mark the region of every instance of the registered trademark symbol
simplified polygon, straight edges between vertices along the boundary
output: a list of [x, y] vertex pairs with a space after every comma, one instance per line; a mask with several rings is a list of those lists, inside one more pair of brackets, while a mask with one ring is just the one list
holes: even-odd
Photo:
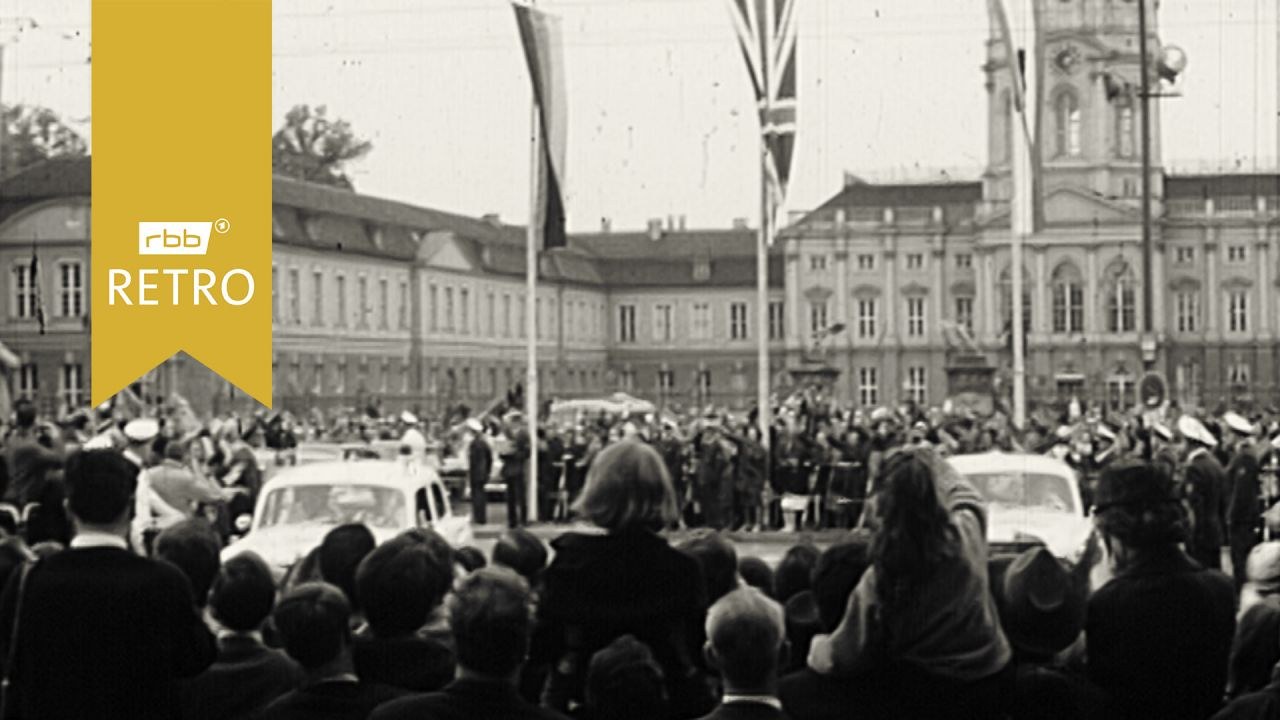
[[214, 229], [220, 234], [224, 234], [228, 232], [230, 227], [230, 224], [228, 220], [224, 218], [220, 218], [214, 222]]

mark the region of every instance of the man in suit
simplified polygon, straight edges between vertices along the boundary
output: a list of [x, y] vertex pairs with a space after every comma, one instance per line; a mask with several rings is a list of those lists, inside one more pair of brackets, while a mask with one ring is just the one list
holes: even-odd
[[178, 714], [178, 679], [196, 676], [215, 660], [215, 640], [197, 614], [189, 582], [177, 568], [130, 553], [127, 544], [137, 471], [118, 451], [90, 450], [71, 455], [66, 468], [67, 506], [77, 532], [68, 549], [39, 561], [25, 573], [15, 571], [0, 600], [0, 657], [13, 657], [10, 673], [13, 711], [25, 720], [62, 720], [122, 718], [169, 720]]
[[447, 603], [450, 625], [455, 637], [458, 664], [455, 680], [441, 691], [393, 701], [375, 710], [369, 720], [477, 720], [481, 718], [501, 718], [505, 720], [565, 720], [559, 713], [533, 705], [520, 696], [516, 686], [528, 653], [532, 622], [532, 598], [526, 582], [513, 571], [498, 567], [487, 567], [475, 571], [459, 581]]
[[479, 421], [473, 418], [467, 420], [466, 425], [472, 436], [468, 451], [468, 472], [473, 523], [479, 525], [485, 524], [487, 520], [487, 501], [485, 486], [491, 475], [493, 463], [492, 450], [483, 431], [483, 427]]
[[705, 652], [709, 666], [719, 671], [723, 688], [721, 704], [701, 720], [787, 720], [777, 693], [779, 668], [785, 664], [789, 648], [786, 637], [785, 619], [783, 607], [754, 588], [741, 588], [725, 595], [709, 609], [706, 624], [707, 641]]
[[262, 558], [251, 552], [246, 552], [230, 559], [222, 566], [213, 582], [209, 598], [209, 615], [222, 629], [218, 635], [218, 656], [213, 665], [202, 674], [182, 685], [183, 720], [247, 720], [277, 698], [297, 688], [303, 680], [302, 669], [283, 653], [264, 646], [260, 628], [272, 612], [275, 599], [275, 587], [270, 570]]

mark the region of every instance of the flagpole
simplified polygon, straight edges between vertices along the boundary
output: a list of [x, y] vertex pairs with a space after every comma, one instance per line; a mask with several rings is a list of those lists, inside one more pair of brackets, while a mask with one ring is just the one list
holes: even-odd
[[767, 460], [770, 447], [771, 408], [769, 401], [770, 382], [768, 300], [768, 250], [772, 242], [772, 217], [769, 188], [769, 174], [766, 166], [768, 161], [768, 149], [762, 132], [761, 177], [761, 219], [757, 242], [757, 337], [758, 359], [757, 417], [760, 431], [760, 441], [765, 451], [767, 469], [771, 465]]
[[[1013, 188], [1010, 217], [1011, 275], [1011, 322], [1013, 365], [1013, 423], [1016, 428], [1023, 429], [1026, 421], [1026, 382], [1023, 289], [1023, 242], [1034, 226], [1034, 181], [1032, 175], [1034, 159], [1033, 124], [1038, 116], [1038, 90], [1036, 72], [1033, 68], [1037, 55], [1034, 7], [1029, 2], [1019, 2], [1015, 33], [1017, 38], [1015, 45], [1023, 48], [1022, 68], [1014, 77], [1021, 77], [1023, 93], [1022, 108], [1014, 107], [1009, 121], [1015, 124], [1011, 171]], [[1018, 57], [1010, 57], [1007, 62], [1018, 64]]]
[[532, 102], [530, 144], [530, 208], [526, 231], [526, 314], [527, 368], [525, 386], [525, 411], [529, 440], [529, 455], [526, 470], [528, 480], [526, 501], [529, 521], [537, 521], [538, 451], [537, 433], [538, 423], [537, 321], [537, 285], [539, 230], [536, 220], [539, 216], [539, 191], [541, 180], [541, 131], [538, 105], [536, 99]]

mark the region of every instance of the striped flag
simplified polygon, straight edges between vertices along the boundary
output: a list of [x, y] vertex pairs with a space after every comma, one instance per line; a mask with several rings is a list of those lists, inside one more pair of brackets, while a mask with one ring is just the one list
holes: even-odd
[[796, 132], [797, 88], [797, 0], [726, 0], [757, 99], [764, 151], [765, 182], [770, 202], [770, 214], [775, 214], [784, 201], [790, 174]]
[[520, 2], [512, 2], [528, 68], [531, 76], [534, 102], [538, 113], [541, 143], [538, 169], [535, 180], [538, 196], [536, 215], [529, 220], [540, 232], [543, 250], [566, 246], [564, 189], [567, 130], [567, 112], [560, 18]]

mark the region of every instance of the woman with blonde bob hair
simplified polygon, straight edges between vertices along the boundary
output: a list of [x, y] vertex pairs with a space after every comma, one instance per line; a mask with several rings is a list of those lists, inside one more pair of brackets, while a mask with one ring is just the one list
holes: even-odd
[[531, 651], [530, 668], [550, 668], [542, 699], [548, 706], [565, 713], [574, 710], [583, 703], [586, 670], [592, 655], [623, 635], [632, 635], [649, 647], [664, 673], [672, 718], [697, 717], [709, 711], [715, 704], [693, 661], [701, 649], [701, 627], [707, 609], [706, 592], [701, 569], [695, 559], [672, 548], [658, 532], [676, 519], [677, 510], [673, 486], [662, 458], [652, 447], [634, 440], [622, 440], [599, 452], [588, 474], [583, 492], [573, 509], [592, 526], [570, 531], [550, 542], [555, 556], [544, 575], [538, 605], [538, 626]]
[[614, 532], [637, 528], [658, 531], [676, 521], [678, 512], [674, 488], [663, 459], [653, 448], [640, 442], [629, 441], [616, 443], [599, 453], [588, 473], [583, 491], [571, 509], [581, 517], [598, 527]]

